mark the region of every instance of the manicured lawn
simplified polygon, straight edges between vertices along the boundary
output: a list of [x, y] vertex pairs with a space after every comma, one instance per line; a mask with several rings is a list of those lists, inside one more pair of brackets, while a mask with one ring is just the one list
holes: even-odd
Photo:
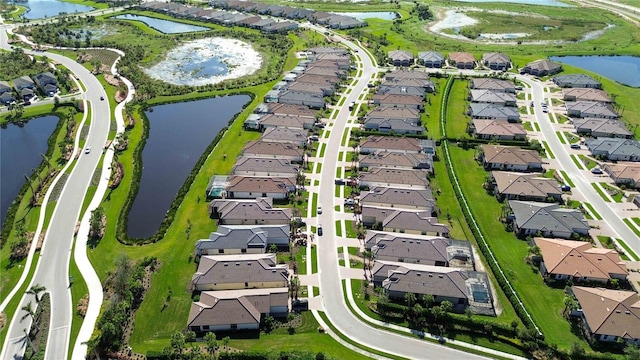
[[562, 176], [565, 180], [567, 184], [573, 188], [575, 185], [566, 172], [562, 170], [560, 170], [560, 172]]
[[[638, 230], [636, 226], [634, 226], [628, 218], [624, 219], [623, 220], [632, 231], [638, 236], [640, 236], [640, 230]], [[637, 225], [638, 223], [638, 218], [633, 218], [633, 220]]]
[[540, 132], [541, 130], [539, 124], [536, 122], [533, 123], [533, 124], [535, 127], [536, 131]]
[[582, 170], [583, 169], [584, 169], [583, 163], [579, 160], [578, 156], [571, 154], [570, 157], [578, 169]]
[[598, 165], [598, 163], [592, 159], [587, 156], [580, 154], [578, 156], [583, 164], [586, 166], [587, 170], [590, 170]]
[[562, 132], [558, 131], [556, 131], [556, 134], [562, 144], [566, 144], [566, 142], [563, 136], [562, 137]]
[[[640, 261], [640, 257], [627, 245], [625, 241], [621, 239], [617, 239], [618, 243], [625, 249], [625, 251], [628, 255], [631, 258], [635, 261]], [[625, 223], [626, 221], [628, 219], [625, 219]]]
[[608, 183], [604, 182], [600, 182], [600, 186], [606, 191], [607, 191], [609, 195], [615, 202], [620, 203], [622, 202], [624, 193], [619, 189], [608, 184]]
[[346, 236], [348, 238], [357, 238], [357, 233], [354, 228], [354, 221], [350, 220], [345, 220]]
[[602, 189], [595, 183], [591, 183], [591, 185], [594, 189], [601, 197], [605, 202], [611, 202], [610, 198], [607, 196], [606, 195]]
[[590, 203], [584, 202], [583, 201], [583, 205], [588, 208], [590, 212], [594, 215], [597, 220], [602, 220], [602, 218], [601, 216]]
[[542, 141], [542, 144], [545, 149], [545, 153], [546, 157], [551, 159], [555, 159], [555, 157], [553, 153], [548, 145], [546, 141]]
[[335, 220], [336, 236], [342, 237], [342, 231], [341, 222], [342, 221], [338, 220], [336, 222]]
[[471, 118], [466, 114], [470, 103], [467, 99], [469, 82], [466, 80], [455, 79], [452, 85], [449, 97], [446, 125], [447, 138], [472, 138], [466, 131]]
[[427, 129], [426, 133], [433, 139], [439, 139], [443, 136], [440, 130], [439, 121], [439, 117], [440, 105], [442, 101], [444, 86], [446, 82], [445, 78], [432, 78], [431, 79], [436, 86], [436, 93], [427, 95], [427, 101], [425, 104], [425, 110], [422, 116], [422, 123]]
[[579, 142], [581, 138], [572, 133], [568, 132], [564, 132], [565, 137], [567, 138], [570, 144], [574, 144]]
[[524, 130], [531, 131], [532, 133], [533, 129], [532, 122], [524, 122], [523, 125], [523, 127], [526, 129]]
[[487, 173], [473, 160], [473, 150], [465, 150], [451, 145], [450, 150], [454, 169], [465, 176], [460, 176], [462, 190], [467, 199], [472, 212], [480, 227], [490, 247], [525, 306], [544, 334], [547, 342], [556, 344], [563, 349], [567, 349], [575, 342], [580, 343], [583, 347], [588, 348], [586, 342], [581, 338], [571, 333], [570, 324], [562, 317], [564, 292], [560, 289], [554, 289], [543, 283], [542, 276], [524, 261], [528, 246], [526, 242], [515, 238], [513, 234], [506, 231], [504, 226], [499, 220], [502, 206], [494, 198], [481, 189]]

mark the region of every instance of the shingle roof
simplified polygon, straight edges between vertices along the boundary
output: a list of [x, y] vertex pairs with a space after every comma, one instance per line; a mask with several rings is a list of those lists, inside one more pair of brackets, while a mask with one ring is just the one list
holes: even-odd
[[584, 74], [569, 74], [565, 75], [560, 75], [553, 78], [554, 82], [559, 85], [568, 85], [572, 87], [600, 87], [601, 83], [595, 80], [589, 76]]
[[449, 233], [449, 229], [446, 225], [439, 223], [437, 218], [431, 216], [430, 212], [416, 212], [401, 210], [397, 210], [391, 214], [382, 222], [383, 228], [388, 228], [410, 230], [440, 233], [444, 235]]
[[478, 119], [474, 119], [472, 122], [476, 134], [480, 135], [493, 136], [499, 137], [504, 136], [522, 137], [526, 136], [526, 131], [521, 124], [514, 123], [510, 123], [505, 121], [487, 119], [489, 120]]
[[297, 146], [290, 144], [273, 142], [257, 141], [249, 141], [243, 150], [243, 155], [247, 156], [262, 155], [286, 156], [303, 157], [304, 151]]
[[234, 176], [229, 179], [229, 185], [227, 188], [227, 192], [245, 192], [268, 193], [279, 193], [277, 194], [289, 193], [290, 189], [295, 187], [295, 177], [286, 178], [280, 177], [275, 178], [267, 177], [256, 177]]
[[490, 89], [471, 89], [470, 92], [471, 101], [475, 102], [484, 103], [500, 103], [511, 102], [515, 103], [517, 100], [515, 95], [511, 93], [499, 92], [494, 91]]
[[402, 108], [381, 106], [375, 108], [367, 113], [366, 117], [373, 118], [398, 119], [411, 119], [416, 120], [420, 118], [420, 113], [418, 109], [408, 108]]
[[572, 98], [578, 101], [588, 101], [605, 102], [609, 103], [612, 101], [606, 92], [600, 89], [590, 88], [563, 88], [562, 90], [563, 98]]
[[632, 134], [626, 127], [624, 123], [619, 120], [615, 119], [589, 118], [578, 118], [573, 120], [573, 124], [577, 131], [582, 132], [586, 131], [595, 134], [599, 133], [610, 134], [613, 136], [632, 136]]
[[525, 150], [515, 147], [511, 147], [495, 145], [482, 145], [485, 161], [489, 163], [508, 164], [516, 164], [527, 165], [532, 163], [537, 164], [541, 164], [542, 160], [539, 154], [533, 150]]
[[398, 208], [416, 208], [433, 207], [435, 203], [431, 189], [402, 189], [386, 187], [374, 187], [367, 191], [361, 192], [360, 199], [360, 203], [364, 205], [371, 204], [388, 204]]
[[434, 51], [427, 51], [423, 52], [419, 52], [417, 57], [421, 60], [428, 62], [443, 62], [445, 58], [444, 57], [441, 53]]
[[232, 174], [245, 173], [247, 172], [252, 173], [261, 173], [265, 172], [275, 174], [285, 174], [295, 176], [298, 172], [298, 167], [291, 164], [288, 160], [280, 159], [259, 158], [242, 156], [237, 159], [232, 171]]
[[617, 336], [627, 339], [636, 339], [640, 338], [640, 300], [636, 292], [616, 290], [612, 290], [601, 288], [593, 288], [573, 286], [571, 290], [580, 304], [589, 327], [593, 333], [601, 335], [610, 335]]
[[498, 193], [508, 195], [515, 195], [529, 197], [539, 197], [558, 196], [562, 194], [562, 193], [556, 180], [540, 177], [536, 174], [526, 174], [509, 172], [493, 171], [492, 176], [495, 181]]
[[368, 231], [365, 242], [367, 248], [372, 248], [377, 257], [385, 256], [402, 258], [407, 257], [428, 261], [448, 263], [449, 259], [447, 249], [450, 244], [450, 239], [432, 236], [422, 236], [404, 235], [395, 233], [391, 233]]
[[547, 59], [541, 59], [533, 61], [527, 64], [526, 67], [530, 69], [537, 70], [538, 72], [545, 71], [548, 73], [552, 73], [558, 71], [562, 66], [561, 64], [551, 61]]
[[265, 283], [274, 282], [288, 282], [288, 265], [284, 264], [277, 264], [275, 254], [270, 253], [268, 254], [217, 255], [207, 255], [201, 257], [198, 268], [192, 279], [193, 283], [198, 286], [202, 286], [208, 284], [216, 284], [218, 285], [251, 282], [261, 282]]
[[509, 56], [505, 54], [497, 52], [492, 52], [488, 53], [484, 53], [482, 57], [482, 61], [485, 62], [493, 63], [506, 64], [510, 63], [511, 61]]
[[265, 198], [270, 201], [263, 199], [249, 200], [221, 199], [213, 200], [210, 204], [210, 208], [217, 207], [220, 214], [220, 219], [224, 221], [237, 220], [280, 220], [284, 224], [288, 224], [292, 216], [292, 210], [289, 208], [273, 208], [270, 204], [272, 198]]
[[588, 231], [590, 227], [587, 221], [579, 210], [573, 209], [562, 208], [557, 204], [514, 200], [510, 200], [509, 205], [514, 213], [517, 226], [522, 229], [526, 229], [567, 232], [572, 233], [576, 230], [581, 230]]
[[403, 50], [393, 50], [388, 52], [388, 57], [391, 59], [395, 61], [403, 61], [407, 60], [408, 61], [413, 60], [413, 55], [411, 52]]
[[376, 168], [369, 168], [368, 172], [364, 172], [360, 174], [360, 181], [385, 183], [392, 184], [402, 184], [408, 186], [421, 186], [425, 188], [429, 186], [429, 181], [427, 178], [428, 172], [421, 170], [397, 169], [393, 169], [374, 167]]
[[474, 118], [508, 119], [519, 118], [520, 115], [516, 107], [511, 107], [498, 105], [491, 103], [470, 103], [471, 116]]
[[613, 275], [623, 276], [627, 277], [628, 273], [625, 262], [621, 260], [619, 255], [616, 251], [609, 249], [595, 248], [588, 242], [540, 238], [538, 237], [533, 239], [539, 248], [547, 271], [551, 274], [565, 275], [580, 278], [585, 277], [596, 279], [608, 280]]
[[616, 118], [620, 116], [613, 108], [610, 104], [599, 102], [581, 101], [573, 102], [567, 101], [565, 105], [568, 112], [578, 112], [580, 117], [614, 117]]
[[413, 151], [417, 152], [422, 150], [419, 140], [415, 138], [398, 137], [386, 136], [370, 136], [360, 141], [360, 148], [388, 149], [397, 150]]
[[405, 153], [381, 151], [379, 151], [365, 155], [360, 155], [359, 160], [359, 167], [371, 167], [375, 166], [396, 168], [394, 167], [415, 168], [432, 168], [433, 162], [431, 156], [425, 154]]
[[604, 137], [586, 140], [585, 144], [592, 153], [599, 152], [604, 152], [609, 156], [640, 156], [640, 143], [639, 141], [632, 139], [610, 138]]
[[508, 90], [511, 91], [515, 91], [515, 86], [513, 82], [505, 80], [492, 78], [473, 78], [471, 80], [472, 84], [471, 88], [476, 89], [489, 89], [499, 91], [504, 91]]
[[295, 143], [306, 141], [307, 135], [307, 131], [300, 129], [273, 127], [265, 130], [261, 137], [262, 141], [270, 142], [275, 141], [289, 141]]

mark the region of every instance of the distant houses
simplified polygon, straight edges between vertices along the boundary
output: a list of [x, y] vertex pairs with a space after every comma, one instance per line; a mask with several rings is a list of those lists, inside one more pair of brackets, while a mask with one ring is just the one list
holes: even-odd
[[557, 76], [552, 79], [554, 83], [558, 86], [562, 88], [594, 88], [599, 89], [603, 86], [600, 82], [595, 80], [589, 76], [584, 74], [570, 74], [566, 75], [561, 75]]
[[492, 70], [506, 71], [511, 68], [511, 61], [509, 56], [505, 54], [496, 52], [487, 53], [483, 54], [482, 59], [482, 64]]
[[448, 55], [448, 65], [461, 69], [474, 69], [476, 66], [476, 59], [472, 54], [464, 52], [453, 52]]
[[562, 71], [562, 65], [558, 63], [545, 59], [539, 59], [541, 60], [536, 60], [527, 64], [521, 71], [532, 75], [541, 77], [551, 75], [553, 75]]

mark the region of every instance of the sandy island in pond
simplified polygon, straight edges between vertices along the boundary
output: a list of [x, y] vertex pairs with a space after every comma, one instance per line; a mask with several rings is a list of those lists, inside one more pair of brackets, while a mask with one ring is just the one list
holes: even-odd
[[249, 44], [236, 39], [214, 37], [201, 39], [188, 42], [168, 52], [164, 60], [144, 71], [152, 78], [176, 85], [200, 86], [219, 83], [225, 80], [238, 78], [255, 73], [261, 67], [262, 61], [260, 53], [254, 50]]

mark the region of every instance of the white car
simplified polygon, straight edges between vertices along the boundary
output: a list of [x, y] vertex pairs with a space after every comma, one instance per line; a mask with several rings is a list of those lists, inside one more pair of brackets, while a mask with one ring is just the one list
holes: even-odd
[[85, 154], [89, 154], [91, 151], [91, 147], [86, 147], [85, 150]]
[[320, 205], [318, 205], [317, 210], [317, 214], [322, 214], [322, 206]]

